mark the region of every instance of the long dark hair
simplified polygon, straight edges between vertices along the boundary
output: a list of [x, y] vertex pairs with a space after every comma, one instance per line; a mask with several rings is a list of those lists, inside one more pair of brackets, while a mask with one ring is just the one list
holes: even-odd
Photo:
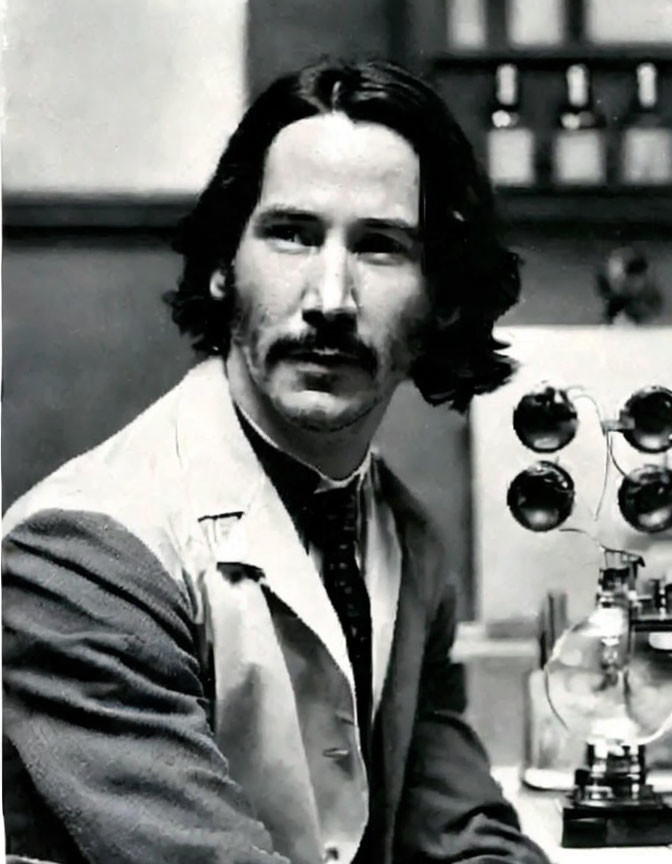
[[185, 257], [178, 289], [165, 295], [180, 330], [192, 335], [194, 349], [205, 354], [228, 353], [232, 304], [211, 298], [209, 287], [211, 275], [218, 267], [229, 272], [245, 227], [261, 192], [266, 153], [280, 130], [296, 121], [316, 114], [341, 111], [353, 121], [378, 122], [404, 137], [418, 154], [421, 174], [421, 233], [423, 244], [423, 271], [433, 307], [432, 324], [427, 328], [421, 353], [412, 370], [412, 378], [425, 399], [432, 404], [445, 403], [463, 411], [475, 394], [494, 390], [508, 379], [514, 366], [492, 334], [493, 322], [518, 299], [520, 285], [517, 255], [501, 245], [497, 234], [491, 187], [458, 123], [437, 93], [409, 72], [389, 62], [373, 61], [353, 64], [325, 61], [276, 80], [249, 108], [220, 158], [216, 171], [190, 214], [183, 220], [173, 247]]

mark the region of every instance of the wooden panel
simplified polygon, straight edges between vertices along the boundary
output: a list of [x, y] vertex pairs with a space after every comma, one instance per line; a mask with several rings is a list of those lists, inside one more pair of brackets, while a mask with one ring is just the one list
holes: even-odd
[[150, 238], [127, 239], [51, 238], [28, 242], [4, 243], [3, 280], [3, 353], [2, 470], [4, 507], [62, 462], [98, 443], [124, 425], [181, 377], [193, 360], [186, 340], [181, 340], [160, 297], [175, 285], [180, 261], [161, 242]]
[[285, 0], [281, 3], [270, 0], [248, 0], [248, 79], [250, 93], [254, 96], [279, 75], [296, 69], [325, 55], [349, 59], [389, 55], [389, 20], [386, 0]]

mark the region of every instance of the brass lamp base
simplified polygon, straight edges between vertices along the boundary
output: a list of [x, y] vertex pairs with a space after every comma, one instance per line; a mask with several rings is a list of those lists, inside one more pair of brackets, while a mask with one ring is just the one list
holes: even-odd
[[594, 804], [579, 804], [570, 799], [563, 808], [563, 823], [562, 846], [568, 848], [665, 845], [672, 843], [672, 808], [656, 795], [658, 801], [631, 805], [610, 803]]
[[664, 845], [672, 843], [672, 808], [646, 781], [645, 746], [624, 744], [612, 748], [587, 744], [587, 766], [575, 771], [575, 787], [563, 806], [563, 825], [562, 846], [567, 847], [594, 847]]

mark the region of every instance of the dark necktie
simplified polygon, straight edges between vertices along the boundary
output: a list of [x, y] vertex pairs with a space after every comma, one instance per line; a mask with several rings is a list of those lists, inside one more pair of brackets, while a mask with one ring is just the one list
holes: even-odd
[[356, 559], [356, 547], [358, 535], [358, 491], [356, 482], [346, 487], [317, 493], [312, 496], [310, 510], [310, 539], [322, 553], [322, 576], [327, 593], [343, 628], [354, 677], [362, 750], [367, 753], [371, 714], [372, 682], [371, 612], [368, 593]]

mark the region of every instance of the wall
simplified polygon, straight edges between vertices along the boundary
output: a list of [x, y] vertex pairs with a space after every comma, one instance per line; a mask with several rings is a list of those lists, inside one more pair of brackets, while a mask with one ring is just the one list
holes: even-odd
[[393, 37], [393, 25], [390, 13], [395, 4], [385, 0], [286, 0], [280, 3], [270, 0], [248, 0], [248, 81], [251, 94], [256, 94], [276, 77], [326, 55], [347, 59], [375, 56], [389, 56]]
[[2, 471], [4, 508], [23, 491], [67, 459], [97, 443], [122, 426], [175, 381], [190, 366], [191, 354], [186, 343], [181, 342], [161, 302], [162, 293], [175, 285], [178, 262], [163, 243], [151, 238], [124, 239], [64, 237], [5, 242], [3, 266], [3, 350]]
[[6, 0], [3, 61], [6, 95], [6, 132], [3, 142], [4, 192], [105, 193], [191, 192], [199, 189], [212, 170], [215, 158], [241, 115], [244, 100], [245, 0], [196, 0], [187, 4], [176, 0], [36, 0]]
[[[580, 219], [573, 225], [555, 223], [517, 225], [510, 229], [508, 243], [520, 254], [523, 289], [521, 301], [501, 320], [504, 325], [553, 324], [566, 325], [602, 323], [603, 317], [602, 303], [596, 290], [596, 275], [610, 251], [625, 245], [634, 245], [643, 252], [649, 264], [649, 269], [663, 297], [663, 308], [652, 324], [663, 325], [672, 323], [672, 256], [669, 243], [669, 227], [630, 223], [626, 220], [612, 225]], [[607, 198], [604, 204], [605, 211], [610, 206]], [[639, 206], [647, 208], [644, 200]]]
[[[45, 0], [7, 0], [4, 23], [5, 133], [3, 144], [3, 188], [6, 237], [3, 260], [4, 317], [3, 499], [6, 504], [62, 461], [114, 431], [175, 380], [192, 360], [187, 347], [178, 341], [160, 301], [161, 293], [174, 286], [179, 264], [163, 238], [135, 231], [93, 232], [86, 221], [97, 214], [96, 202], [117, 201], [124, 220], [142, 225], [145, 202], [198, 192], [210, 175], [228, 135], [239, 120], [245, 100], [245, 0], [197, 0], [186, 5], [178, 0], [64, 0], [56, 5]], [[46, 224], [67, 221], [82, 200], [91, 202], [91, 210], [78, 216], [80, 231], [51, 230]], [[27, 228], [17, 210], [26, 198], [34, 203]], [[61, 204], [75, 201], [74, 211]]]

